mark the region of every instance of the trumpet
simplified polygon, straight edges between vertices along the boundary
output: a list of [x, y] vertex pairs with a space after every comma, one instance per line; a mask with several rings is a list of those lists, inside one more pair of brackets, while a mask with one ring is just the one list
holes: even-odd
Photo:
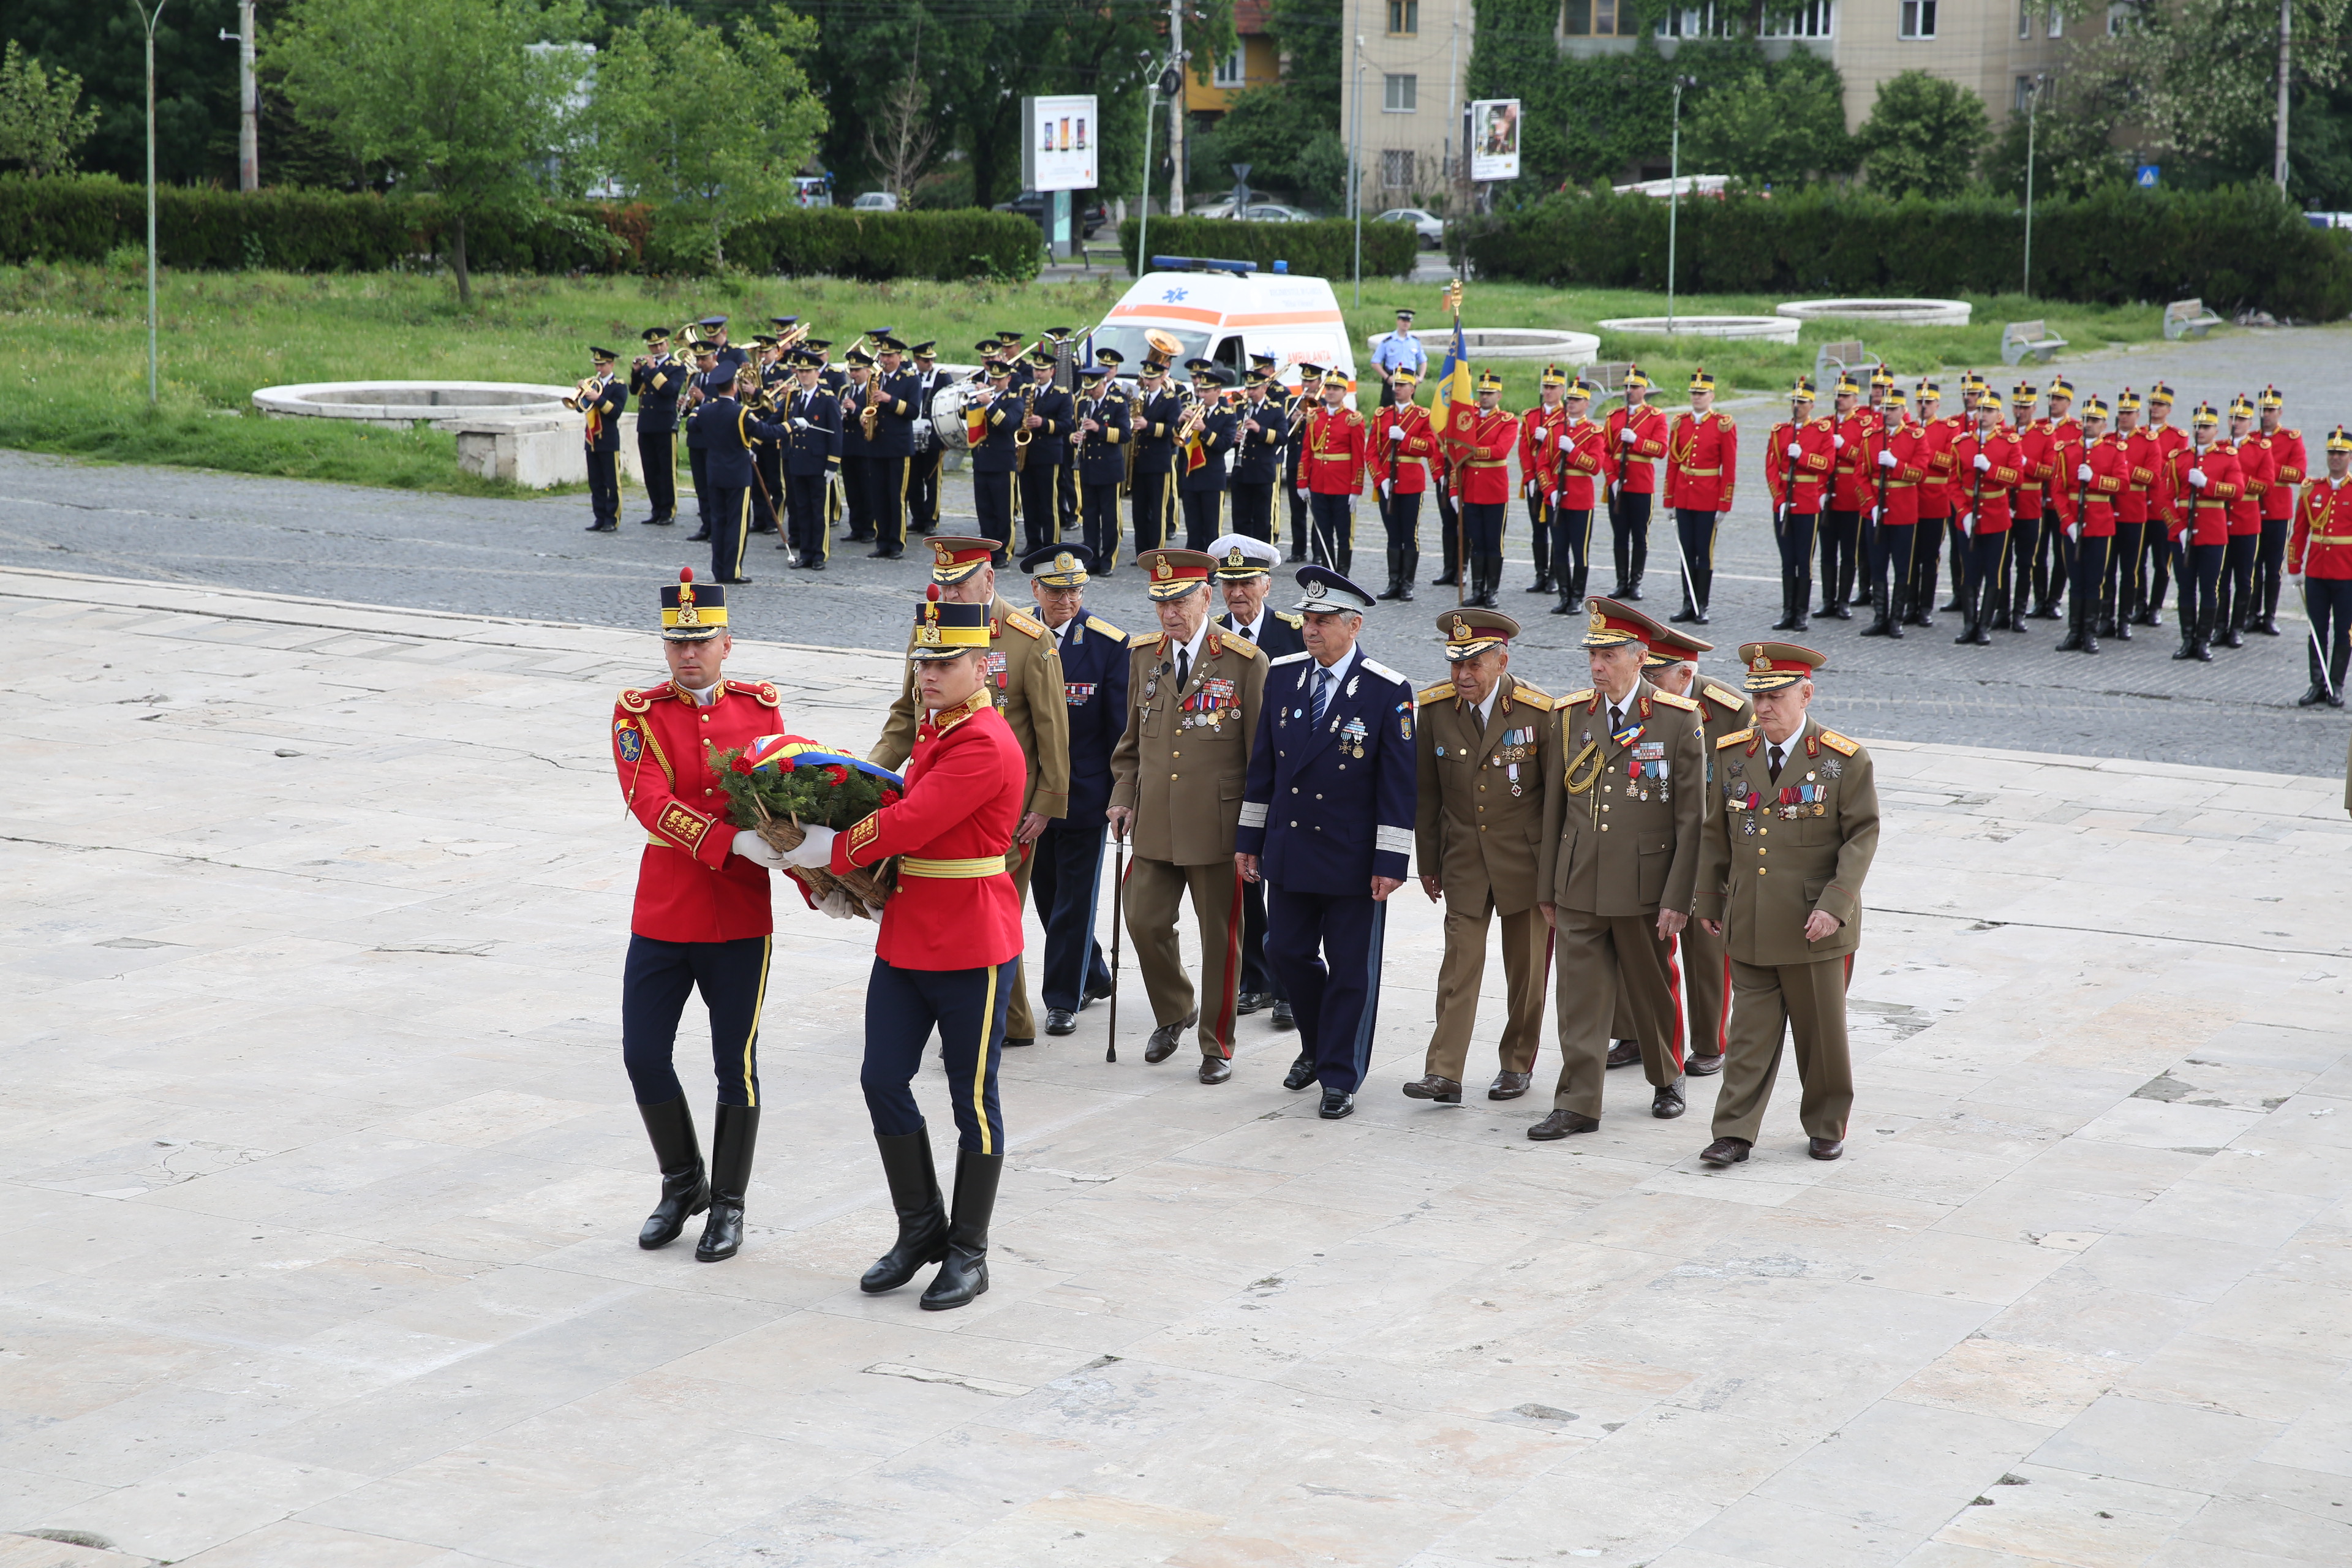
[[573, 411], [583, 411], [601, 393], [613, 378], [608, 374], [599, 374], [581, 379], [573, 392], [562, 399], [562, 405]]
[[1197, 437], [1206, 418], [1209, 404], [1193, 389], [1189, 386], [1182, 388], [1180, 395], [1185, 403], [1185, 409], [1173, 434], [1173, 439], [1180, 446], [1187, 444]]

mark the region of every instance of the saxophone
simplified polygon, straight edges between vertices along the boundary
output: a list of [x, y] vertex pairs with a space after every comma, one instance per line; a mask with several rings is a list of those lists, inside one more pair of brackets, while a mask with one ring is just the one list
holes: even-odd
[[1033, 408], [1035, 392], [1034, 381], [1022, 387], [1022, 420], [1016, 430], [1013, 440], [1016, 472], [1025, 472], [1029, 447], [1034, 435], [1026, 423]]
[[877, 372], [870, 376], [866, 389], [866, 400], [858, 416], [862, 432], [868, 442], [876, 438], [879, 406], [887, 398], [877, 368]]

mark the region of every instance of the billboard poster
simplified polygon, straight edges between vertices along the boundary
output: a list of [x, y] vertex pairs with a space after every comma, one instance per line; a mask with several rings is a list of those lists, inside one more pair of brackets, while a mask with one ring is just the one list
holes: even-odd
[[1519, 176], [1521, 101], [1517, 99], [1474, 100], [1471, 106], [1471, 132], [1470, 179], [1478, 182], [1515, 180]]
[[1085, 190], [1097, 188], [1100, 123], [1097, 98], [1090, 94], [1024, 97], [1023, 183], [1026, 188], [1038, 191]]

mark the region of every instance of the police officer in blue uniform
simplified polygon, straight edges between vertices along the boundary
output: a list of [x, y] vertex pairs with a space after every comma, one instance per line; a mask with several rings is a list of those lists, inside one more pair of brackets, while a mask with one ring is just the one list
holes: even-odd
[[1179, 443], [1173, 458], [1179, 500], [1184, 521], [1186, 548], [1204, 553], [1213, 540], [1224, 532], [1224, 505], [1229, 479], [1228, 458], [1233, 447], [1236, 422], [1224, 405], [1223, 392], [1230, 384], [1230, 371], [1213, 360], [1197, 357], [1185, 363], [1192, 378], [1192, 394], [1177, 426], [1194, 421], [1197, 407], [1197, 428], [1189, 444], [1198, 447], [1204, 459], [1197, 468], [1189, 468], [1187, 443]]
[[1129, 403], [1110, 384], [1111, 366], [1096, 363], [1081, 368], [1082, 388], [1074, 410], [1074, 433], [1086, 553], [1090, 564], [1115, 561], [1120, 534], [1119, 493], [1127, 476], [1128, 449], [1130, 435]]
[[1086, 613], [1083, 597], [1095, 557], [1081, 546], [1057, 545], [1027, 553], [1020, 566], [1031, 574], [1033, 597], [1059, 652], [1068, 716], [1069, 784], [1066, 814], [1049, 822], [1034, 852], [1031, 888], [1046, 940], [1039, 989], [1047, 1013], [1045, 1034], [1064, 1037], [1076, 1031], [1076, 1015], [1087, 1002], [1109, 995], [1112, 978], [1095, 934], [1108, 810], [1113, 784], [1111, 759], [1126, 725], [1130, 662], [1127, 635], [1110, 623]]
[[830, 534], [825, 507], [831, 488], [837, 479], [841, 458], [841, 417], [837, 402], [820, 382], [825, 363], [821, 353], [802, 348], [792, 356], [794, 387], [784, 398], [781, 410], [792, 437], [782, 463], [788, 535], [777, 547], [792, 552], [788, 564], [808, 570], [824, 571], [829, 555]]
[[[1212, 624], [1257, 646], [1271, 661], [1306, 653], [1302, 615], [1269, 606], [1273, 571], [1282, 563], [1281, 550], [1272, 542], [1232, 532], [1213, 542], [1209, 552], [1217, 563], [1213, 574], [1227, 607]], [[1246, 1016], [1271, 1005], [1273, 1025], [1278, 1031], [1295, 1027], [1295, 1016], [1288, 995], [1267, 954], [1265, 887], [1262, 881], [1244, 883], [1244, 940], [1236, 1015]]]
[[1412, 847], [1417, 786], [1412, 734], [1415, 693], [1404, 676], [1361, 655], [1355, 641], [1375, 596], [1329, 568], [1309, 564], [1298, 572], [1307, 652], [1275, 661], [1268, 674], [1236, 837], [1236, 861], [1244, 880], [1268, 883], [1269, 956], [1293, 999], [1302, 1051], [1284, 1082], [1294, 1090], [1321, 1081], [1320, 1117], [1336, 1120], [1353, 1113], [1352, 1095], [1363, 1079], [1376, 1027], [1386, 900], [1404, 880]]
[[696, 426], [706, 441], [706, 470], [710, 480], [712, 575], [722, 584], [743, 584], [751, 581], [741, 574], [751, 513], [751, 493], [758, 479], [751, 448], [761, 438], [782, 441], [790, 437], [789, 427], [758, 418], [728, 388], [707, 399], [697, 411]]
[[[1234, 437], [1230, 486], [1233, 531], [1255, 540], [1273, 540], [1273, 500], [1282, 471], [1287, 416], [1283, 404], [1267, 395], [1272, 384], [1270, 370], [1253, 369], [1244, 386], [1244, 399], [1234, 409]], [[1270, 356], [1259, 356], [1270, 367]]]
[[592, 520], [588, 531], [612, 531], [616, 529], [619, 508], [619, 420], [627, 400], [627, 387], [612, 374], [618, 356], [610, 349], [591, 347], [593, 374], [567, 402], [585, 416], [583, 433], [585, 464], [592, 500]]
[[679, 404], [693, 371], [682, 357], [671, 353], [667, 328], [652, 327], [640, 333], [646, 350], [633, 364], [628, 387], [638, 406], [637, 449], [650, 514], [640, 525], [671, 526], [676, 521], [676, 489], [675, 476]]
[[1016, 475], [1025, 548], [1034, 550], [1057, 542], [1060, 536], [1059, 478], [1074, 418], [1074, 403], [1069, 394], [1053, 385], [1056, 357], [1043, 342], [1025, 362], [1033, 383], [1019, 389], [1016, 405], [1026, 407], [1019, 423], [1029, 437]]

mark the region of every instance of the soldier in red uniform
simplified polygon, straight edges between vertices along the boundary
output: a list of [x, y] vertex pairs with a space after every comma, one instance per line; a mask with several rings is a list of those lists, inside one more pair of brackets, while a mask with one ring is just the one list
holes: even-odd
[[1816, 398], [1811, 383], [1801, 375], [1792, 388], [1790, 418], [1773, 426], [1767, 441], [1765, 480], [1774, 509], [1774, 528], [1780, 556], [1783, 593], [1783, 614], [1774, 629], [1805, 629], [1809, 625], [1812, 549], [1835, 458], [1832, 420], [1811, 416]]
[[1912, 542], [1913, 574], [1909, 591], [1906, 624], [1932, 630], [1937, 576], [1947, 531], [1956, 531], [1952, 522], [1952, 446], [1966, 420], [1940, 415], [1940, 384], [1924, 377], [1915, 386], [1921, 435], [1917, 451], [1927, 476], [1920, 483], [1917, 529]]
[[1648, 538], [1656, 484], [1655, 459], [1666, 456], [1669, 427], [1665, 416], [1646, 402], [1652, 385], [1636, 365], [1629, 365], [1622, 384], [1623, 405], [1606, 416], [1604, 443], [1615, 473], [1610, 488], [1612, 536], [1617, 583], [1613, 598], [1639, 602], [1648, 552]]
[[1881, 419], [1874, 468], [1877, 476], [1874, 500], [1877, 518], [1872, 532], [1867, 589], [1874, 612], [1874, 622], [1860, 635], [1901, 639], [1916, 569], [1912, 556], [1918, 530], [1920, 486], [1927, 476], [1928, 438], [1923, 427], [1907, 420], [1904, 394], [1890, 382], [1879, 389]]
[[1518, 416], [1498, 406], [1502, 380], [1494, 372], [1486, 372], [1475, 382], [1476, 403], [1465, 426], [1457, 414], [1454, 426], [1444, 434], [1456, 468], [1463, 541], [1463, 568], [1468, 590], [1463, 603], [1494, 608], [1502, 569], [1502, 540], [1510, 492], [1509, 460], [1519, 433]]
[[[2080, 520], [2074, 516], [2071, 475], [2079, 458], [2063, 454], [2079, 451], [2084, 443], [2081, 425], [2070, 413], [2074, 395], [2072, 384], [2062, 376], [2054, 379], [2046, 395], [2046, 415], [2042, 423], [2053, 449], [2053, 474], [2046, 479], [2045, 515], [2053, 519], [2046, 525], [2034, 557], [2032, 585], [2033, 605], [2028, 618], [2059, 619], [2059, 605], [2068, 589], [2074, 565], [2074, 548], [2066, 529]], [[2011, 603], [2013, 620], [2019, 612], [2020, 601]]]
[[1955, 470], [1967, 510], [1962, 526], [1969, 548], [1959, 598], [1965, 628], [1955, 643], [1988, 646], [1993, 591], [2000, 581], [2011, 524], [2010, 492], [2025, 479], [2025, 454], [2014, 434], [2000, 420], [2002, 405], [1999, 395], [1987, 386], [1977, 395], [1974, 427], [1954, 447]]
[[[2189, 445], [2189, 437], [2168, 423], [2174, 405], [2174, 395], [2168, 385], [2158, 381], [2147, 398], [2149, 437], [2156, 443], [2158, 460], [2157, 483], [2151, 493], [2150, 523], [2143, 542], [2147, 553], [2147, 587], [2137, 622], [2150, 627], [2161, 626], [2165, 591], [2175, 565], [2186, 567], [2186, 516], [2193, 499], [2177, 488], [2178, 455]], [[2183, 648], [2190, 646], [2184, 635]]]
[[1527, 506], [1536, 580], [1524, 591], [1530, 593], [1549, 593], [1554, 590], [1550, 549], [1552, 501], [1546, 500], [1557, 454], [1556, 437], [1568, 422], [1563, 399], [1568, 379], [1556, 364], [1547, 364], [1539, 378], [1539, 403], [1520, 416], [1517, 448], [1520, 476], [1519, 489]]
[[1363, 416], [1344, 405], [1349, 388], [1344, 378], [1334, 373], [1322, 383], [1323, 403], [1307, 416], [1300, 475], [1302, 486], [1307, 490], [1311, 532], [1310, 554], [1319, 563], [1339, 563], [1351, 558], [1356, 498], [1361, 494], [1371, 449]]
[[2130, 484], [2129, 444], [2105, 430], [2107, 406], [2095, 396], [2086, 403], [2082, 419], [2068, 440], [2060, 443], [2060, 475], [2067, 483], [2061, 494], [2066, 544], [2073, 582], [2068, 605], [2069, 630], [2056, 650], [2097, 654], [2099, 593], [2107, 576], [2107, 558], [2116, 533], [2116, 506]]
[[[662, 636], [672, 679], [657, 687], [623, 691], [613, 710], [611, 742], [626, 807], [646, 830], [633, 913], [622, 1001], [624, 1062], [662, 1175], [662, 1198], [641, 1229], [639, 1246], [653, 1250], [677, 1238], [690, 1216], [709, 1210], [695, 1257], [708, 1262], [732, 1257], [740, 1246], [742, 1210], [759, 1121], [757, 1045], [772, 929], [768, 872], [783, 862], [759, 836], [730, 826], [714, 754], [782, 730], [774, 686], [723, 679], [721, 666], [731, 650], [723, 587], [695, 583], [690, 569], [681, 569], [677, 584], [662, 589]], [[711, 1157], [707, 1174], [690, 1111], [671, 1060], [677, 1028], [688, 998], [698, 987], [709, 1015], [719, 1096]]]
[[2125, 453], [2126, 487], [2115, 500], [2116, 535], [2111, 550], [2109, 570], [2097, 618], [2096, 635], [2127, 642], [2145, 592], [2145, 537], [2155, 513], [2155, 490], [2162, 460], [2154, 437], [2140, 422], [2143, 406], [2140, 395], [2126, 385], [2116, 399], [2113, 438]]
[[1372, 479], [1381, 497], [1387, 532], [1389, 581], [1387, 590], [1378, 596], [1384, 600], [1412, 602], [1418, 561], [1418, 516], [1423, 497], [1429, 485], [1425, 459], [1436, 453], [1437, 441], [1426, 411], [1414, 401], [1418, 378], [1410, 368], [1400, 367], [1392, 373], [1388, 384], [1395, 402], [1379, 411], [1370, 444]]
[[2210, 662], [2211, 639], [2219, 621], [2218, 589], [2234, 506], [2244, 491], [2239, 463], [2228, 444], [2215, 440], [2221, 417], [2210, 404], [2200, 404], [2192, 415], [2192, 436], [2168, 457], [2167, 487], [2178, 500], [2173, 510], [2172, 542], [2179, 563], [2181, 644], [2172, 658]]
[[[2344, 683], [2352, 654], [2352, 434], [2340, 425], [2326, 437], [2326, 475], [2306, 485], [2294, 518], [2286, 563], [2288, 574], [2301, 577], [2312, 631], [2308, 651], [2312, 682], [2298, 706], [2345, 707]], [[2323, 646], [2328, 652], [2323, 666]]]
[[1994, 584], [1989, 625], [1990, 628], [2026, 632], [2023, 612], [2044, 522], [2046, 491], [2057, 468], [2050, 429], [2032, 416], [2039, 392], [2031, 383], [2018, 383], [2011, 393], [2011, 435], [2021, 452], [2021, 480], [2009, 491], [2011, 531], [2002, 552], [1999, 575]]
[[[931, 1311], [963, 1306], [988, 1289], [988, 1232], [1006, 1146], [997, 1081], [1013, 964], [1023, 948], [1021, 904], [1005, 857], [1022, 810], [1027, 767], [1019, 742], [992, 699], [985, 660], [991, 643], [989, 606], [940, 602], [936, 585], [918, 611], [912, 659], [924, 714], [905, 771], [905, 795], [842, 832], [814, 826], [786, 863], [842, 873], [898, 857], [898, 889], [884, 907], [868, 984], [862, 1083], [899, 1225], [897, 1241], [860, 1279], [868, 1294], [896, 1289], [930, 1261], [944, 1263], [919, 1303]], [[951, 1215], [939, 1190], [926, 1123], [909, 1086], [936, 1030], [960, 1141]]]
[[1831, 422], [1832, 468], [1819, 538], [1822, 595], [1819, 615], [1843, 620], [1852, 618], [1850, 605], [1857, 574], [1856, 554], [1862, 542], [1864, 521], [1874, 503], [1877, 416], [1864, 402], [1862, 385], [1844, 374], [1835, 384]]
[[2300, 432], [2282, 426], [2283, 396], [2273, 385], [2267, 385], [2258, 399], [2260, 426], [2253, 438], [2269, 458], [2272, 475], [2261, 496], [2259, 544], [2255, 565], [2255, 605], [2250, 609], [2245, 630], [2273, 637], [2280, 636], [2276, 616], [2289, 525], [2296, 514], [2296, 489], [2307, 478], [2307, 454]]
[[2223, 559], [2218, 641], [2223, 647], [2240, 649], [2254, 607], [2254, 570], [2263, 524], [2263, 494], [2271, 484], [2273, 469], [2273, 455], [2252, 437], [2256, 411], [2251, 400], [2241, 394], [2229, 406], [2230, 448], [2238, 460], [2242, 489], [2230, 510], [2229, 537]]
[[1668, 619], [1676, 623], [1708, 625], [1715, 547], [1720, 522], [1732, 505], [1738, 455], [1738, 434], [1731, 416], [1712, 410], [1717, 382], [1700, 366], [1694, 371], [1689, 385], [1690, 410], [1676, 419], [1668, 444], [1664, 502], [1674, 513], [1683, 580], [1684, 606]]
[[1596, 388], [1580, 378], [1564, 387], [1564, 422], [1553, 434], [1547, 498], [1552, 532], [1551, 558], [1559, 600], [1551, 613], [1562, 616], [1583, 614], [1588, 585], [1593, 513], [1612, 472], [1613, 461], [1602, 426], [1585, 417]]

